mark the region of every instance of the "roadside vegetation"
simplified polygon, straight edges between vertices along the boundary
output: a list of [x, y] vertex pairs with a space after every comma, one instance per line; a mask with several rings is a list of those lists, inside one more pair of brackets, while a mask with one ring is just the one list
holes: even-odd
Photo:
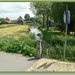
[[[64, 54], [64, 45], [65, 41], [64, 43], [65, 39], [65, 33], [64, 32], [56, 31], [57, 30], [53, 31], [55, 30], [50, 31], [52, 30], [48, 31], [46, 29], [42, 29], [44, 30], [42, 31], [44, 36], [43, 40], [47, 42], [46, 43], [50, 44], [49, 53], [48, 54], [49, 58], [60, 59], [58, 60], [63, 60]], [[67, 45], [66, 56], [66, 60], [73, 61], [75, 61], [75, 37], [74, 36], [70, 34], [70, 35], [67, 36]]]
[[0, 51], [2, 51], [14, 53], [18, 53], [22, 54], [26, 56], [35, 56], [36, 54], [36, 41], [34, 40], [32, 40], [28, 37], [23, 36], [18, 40], [13, 39], [15, 38], [11, 38], [4, 36], [0, 38]]
[[[2, 51], [14, 53], [18, 53], [22, 54], [26, 56], [36, 56], [36, 41], [35, 40], [30, 38], [28, 34], [28, 30], [29, 26], [27, 25], [11, 25], [10, 27], [6, 25], [6, 27], [5, 28], [1, 28], [0, 31], [0, 51]], [[2, 35], [2, 34], [6, 34], [7, 35]], [[5, 26], [4, 24], [3, 26]]]
[[[44, 38], [43, 37], [43, 41], [44, 41], [49, 44], [50, 44], [50, 46], [48, 54], [49, 58], [60, 59], [58, 60], [63, 60], [64, 54], [64, 50], [65, 36], [65, 32], [66, 26], [63, 19], [64, 10], [65, 12], [67, 8], [69, 12], [70, 10], [71, 15], [70, 16], [70, 24], [68, 24], [67, 33], [68, 34], [67, 39], [67, 43], [66, 56], [66, 60], [73, 61], [75, 61], [75, 13], [74, 13], [75, 11], [73, 7], [75, 6], [75, 2], [31, 2], [30, 4], [30, 8], [37, 18], [38, 19], [36, 19], [38, 23], [39, 21], [39, 25], [38, 26], [40, 30], [42, 30]], [[72, 32], [74, 34], [69, 34]], [[36, 13], [34, 12], [35, 10], [36, 12]], [[53, 27], [55, 28], [52, 28]], [[44, 49], [43, 50], [44, 52]]]
[[[3, 31], [2, 33], [4, 34], [8, 33], [6, 34], [8, 35], [1, 35], [0, 33], [0, 51], [2, 51], [14, 53], [18, 53], [22, 54], [26, 56], [36, 56], [36, 41], [37, 40], [33, 39], [30, 38], [28, 33], [29, 27], [28, 25], [11, 25], [10, 27], [8, 26], [4, 27], [6, 28], [2, 28], [1, 27], [0, 32]], [[60, 30], [54, 30], [53, 27], [48, 31], [44, 28], [41, 28], [39, 27], [42, 31], [44, 37], [43, 40], [44, 41], [50, 45], [49, 52], [48, 51], [48, 56], [49, 58], [63, 60], [64, 44], [65, 37], [65, 33], [63, 32], [58, 31]], [[73, 35], [68, 35], [67, 38], [67, 45], [66, 56], [66, 60], [73, 61], [75, 61], [75, 39]], [[4, 32], [5, 30], [5, 33]]]

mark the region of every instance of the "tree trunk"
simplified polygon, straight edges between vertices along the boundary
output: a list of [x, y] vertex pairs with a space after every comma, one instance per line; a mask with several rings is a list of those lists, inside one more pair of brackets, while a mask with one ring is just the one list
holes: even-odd
[[44, 25], [44, 12], [43, 15], [43, 24], [42, 28], [46, 27]]
[[75, 36], [75, 21], [74, 23], [74, 38]]
[[47, 32], [49, 29], [48, 18], [48, 14], [47, 17]]
[[61, 32], [65, 31], [65, 24], [63, 23], [61, 23], [60, 28]]

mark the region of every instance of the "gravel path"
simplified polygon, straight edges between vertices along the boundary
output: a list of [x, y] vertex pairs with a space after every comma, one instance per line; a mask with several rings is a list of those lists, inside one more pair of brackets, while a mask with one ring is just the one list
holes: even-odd
[[37, 59], [31, 57], [27, 57], [23, 56], [20, 54], [15, 54], [3, 52], [1, 50], [0, 55], [0, 71], [25, 71], [34, 64], [37, 60]]

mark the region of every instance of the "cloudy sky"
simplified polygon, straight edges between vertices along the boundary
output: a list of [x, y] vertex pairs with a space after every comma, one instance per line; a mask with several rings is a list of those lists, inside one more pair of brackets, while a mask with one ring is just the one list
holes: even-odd
[[30, 2], [0, 2], [0, 18], [4, 18], [8, 17], [12, 20], [17, 19], [20, 15], [21, 17], [22, 15], [23, 19], [25, 14], [29, 14], [31, 18], [32, 17], [34, 16], [34, 15], [29, 8], [30, 8], [29, 4], [30, 6]]

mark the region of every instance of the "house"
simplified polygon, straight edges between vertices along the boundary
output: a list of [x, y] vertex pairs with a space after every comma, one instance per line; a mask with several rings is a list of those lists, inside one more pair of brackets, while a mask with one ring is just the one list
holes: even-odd
[[7, 16], [5, 20], [6, 24], [11, 24], [12, 22]]
[[23, 19], [20, 15], [17, 20], [15, 22], [16, 24], [20, 24], [23, 25]]

